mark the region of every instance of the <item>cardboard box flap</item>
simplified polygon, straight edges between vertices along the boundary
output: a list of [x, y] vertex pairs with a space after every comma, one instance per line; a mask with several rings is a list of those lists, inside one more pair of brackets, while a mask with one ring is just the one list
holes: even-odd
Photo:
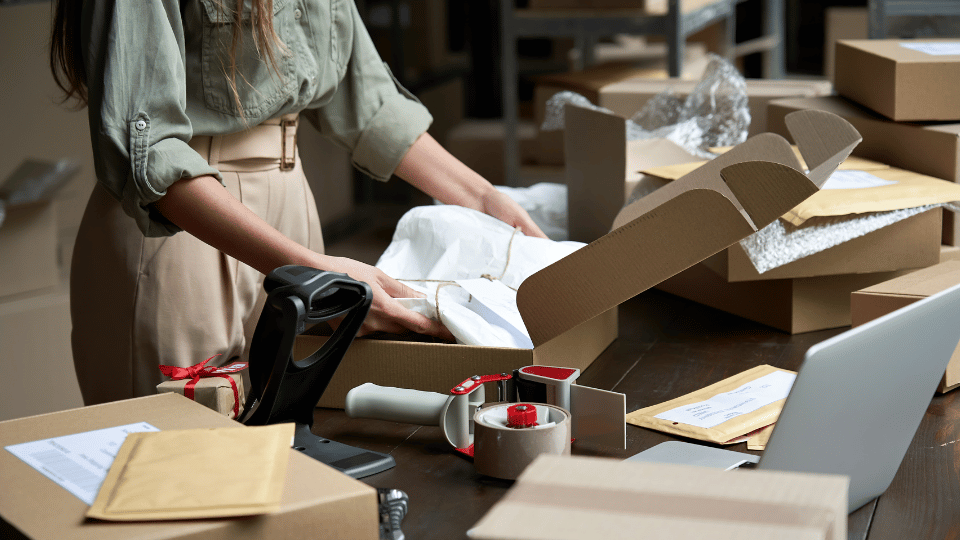
[[[749, 161], [732, 165], [721, 170], [721, 177], [737, 195], [737, 199], [750, 216], [757, 231], [765, 227], [780, 217], [782, 207], [794, 200], [804, 200], [818, 191], [812, 181], [795, 169], [785, 165], [763, 161]], [[764, 178], [765, 182], [756, 182], [760, 178]]]
[[808, 176], [819, 189], [832, 174], [862, 140], [861, 136], [851, 124], [842, 118], [827, 111], [807, 110], [790, 113], [784, 118], [787, 128], [797, 144], [805, 162], [810, 169]]
[[960, 261], [947, 261], [937, 265], [863, 289], [859, 293], [921, 298], [925, 298], [949, 288], [960, 282]]
[[[774, 134], [761, 134], [750, 139], [685, 176], [624, 207], [615, 219], [612, 231], [594, 242], [527, 278], [518, 289], [517, 305], [534, 345], [539, 346], [730, 246], [774, 221], [818, 190], [818, 186], [802, 173], [798, 157], [784, 138]], [[824, 181], [861, 140], [856, 130], [842, 119], [816, 111], [799, 111], [791, 122], [800, 146], [817, 145], [803, 155]], [[568, 113], [577, 111], [568, 105]]]

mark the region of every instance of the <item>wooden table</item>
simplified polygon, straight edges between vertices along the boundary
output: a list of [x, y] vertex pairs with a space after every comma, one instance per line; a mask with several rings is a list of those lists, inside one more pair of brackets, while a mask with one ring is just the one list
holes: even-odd
[[[675, 398], [761, 364], [797, 371], [808, 347], [845, 330], [839, 329], [792, 336], [658, 291], [649, 291], [620, 306], [620, 337], [579, 377], [579, 384], [626, 393], [627, 412]], [[372, 486], [403, 489], [410, 497], [410, 509], [402, 528], [409, 540], [465, 538], [465, 533], [513, 484], [477, 474], [471, 462], [452, 451], [438, 428], [347, 418], [341, 410], [317, 409], [314, 432], [343, 443], [391, 454], [398, 461], [395, 468], [363, 480]], [[885, 494], [849, 515], [849, 539], [960, 539], [960, 390], [935, 396], [893, 482]], [[573, 454], [625, 458], [674, 437], [627, 424], [627, 450], [615, 450], [574, 443]], [[747, 452], [744, 443], [729, 449]]]

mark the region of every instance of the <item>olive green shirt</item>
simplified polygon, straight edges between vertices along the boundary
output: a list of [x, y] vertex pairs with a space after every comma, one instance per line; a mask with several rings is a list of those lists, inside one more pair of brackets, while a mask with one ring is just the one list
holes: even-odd
[[[161, 198], [172, 183], [183, 178], [221, 174], [186, 144], [194, 136], [224, 134], [241, 131], [264, 120], [299, 111], [322, 133], [350, 152], [354, 166], [378, 180], [387, 180], [411, 146], [433, 121], [428, 111], [397, 83], [379, 57], [352, 0], [273, 0], [274, 29], [288, 51], [278, 53], [279, 76], [258, 53], [248, 24], [237, 57], [237, 84], [243, 111], [238, 109], [223, 66], [228, 66], [234, 14], [218, 9], [219, 0], [97, 0], [84, 2], [81, 36], [89, 97], [89, 116], [98, 181], [119, 201], [146, 236], [168, 236], [180, 230], [154, 210], [151, 204]], [[249, 0], [242, 16], [249, 22]]]

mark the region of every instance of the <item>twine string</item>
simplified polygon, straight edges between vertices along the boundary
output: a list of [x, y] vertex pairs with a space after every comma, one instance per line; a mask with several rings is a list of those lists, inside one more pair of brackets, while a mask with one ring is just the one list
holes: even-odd
[[[439, 302], [439, 293], [441, 288], [451, 285], [461, 287], [456, 281], [451, 280], [429, 279], [403, 278], [394, 278], [398, 281], [403, 282], [413, 282], [438, 283], [435, 293], [435, 303], [438, 320], [443, 324]], [[505, 276], [511, 262], [512, 250], [512, 244], [518, 232], [520, 232], [520, 227], [515, 227], [512, 233], [508, 244], [505, 264], [500, 276], [496, 277], [489, 273], [484, 273], [479, 277], [492, 281], [500, 281]], [[517, 289], [504, 283], [502, 284], [517, 293]]]

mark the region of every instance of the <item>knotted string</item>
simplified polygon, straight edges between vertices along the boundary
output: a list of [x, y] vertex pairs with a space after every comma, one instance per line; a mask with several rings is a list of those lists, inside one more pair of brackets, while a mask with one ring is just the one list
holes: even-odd
[[[453, 280], [425, 279], [403, 278], [395, 278], [397, 281], [435, 283], [439, 284], [435, 291], [435, 303], [438, 320], [443, 324], [439, 303], [439, 295], [440, 289], [446, 286], [452, 285], [460, 287], [459, 283]], [[515, 227], [512, 233], [508, 244], [505, 264], [500, 276], [496, 277], [488, 273], [481, 274], [481, 278], [487, 279], [490, 281], [500, 281], [505, 286], [517, 293], [517, 289], [502, 282], [502, 278], [505, 276], [511, 261], [513, 241], [521, 227]]]

